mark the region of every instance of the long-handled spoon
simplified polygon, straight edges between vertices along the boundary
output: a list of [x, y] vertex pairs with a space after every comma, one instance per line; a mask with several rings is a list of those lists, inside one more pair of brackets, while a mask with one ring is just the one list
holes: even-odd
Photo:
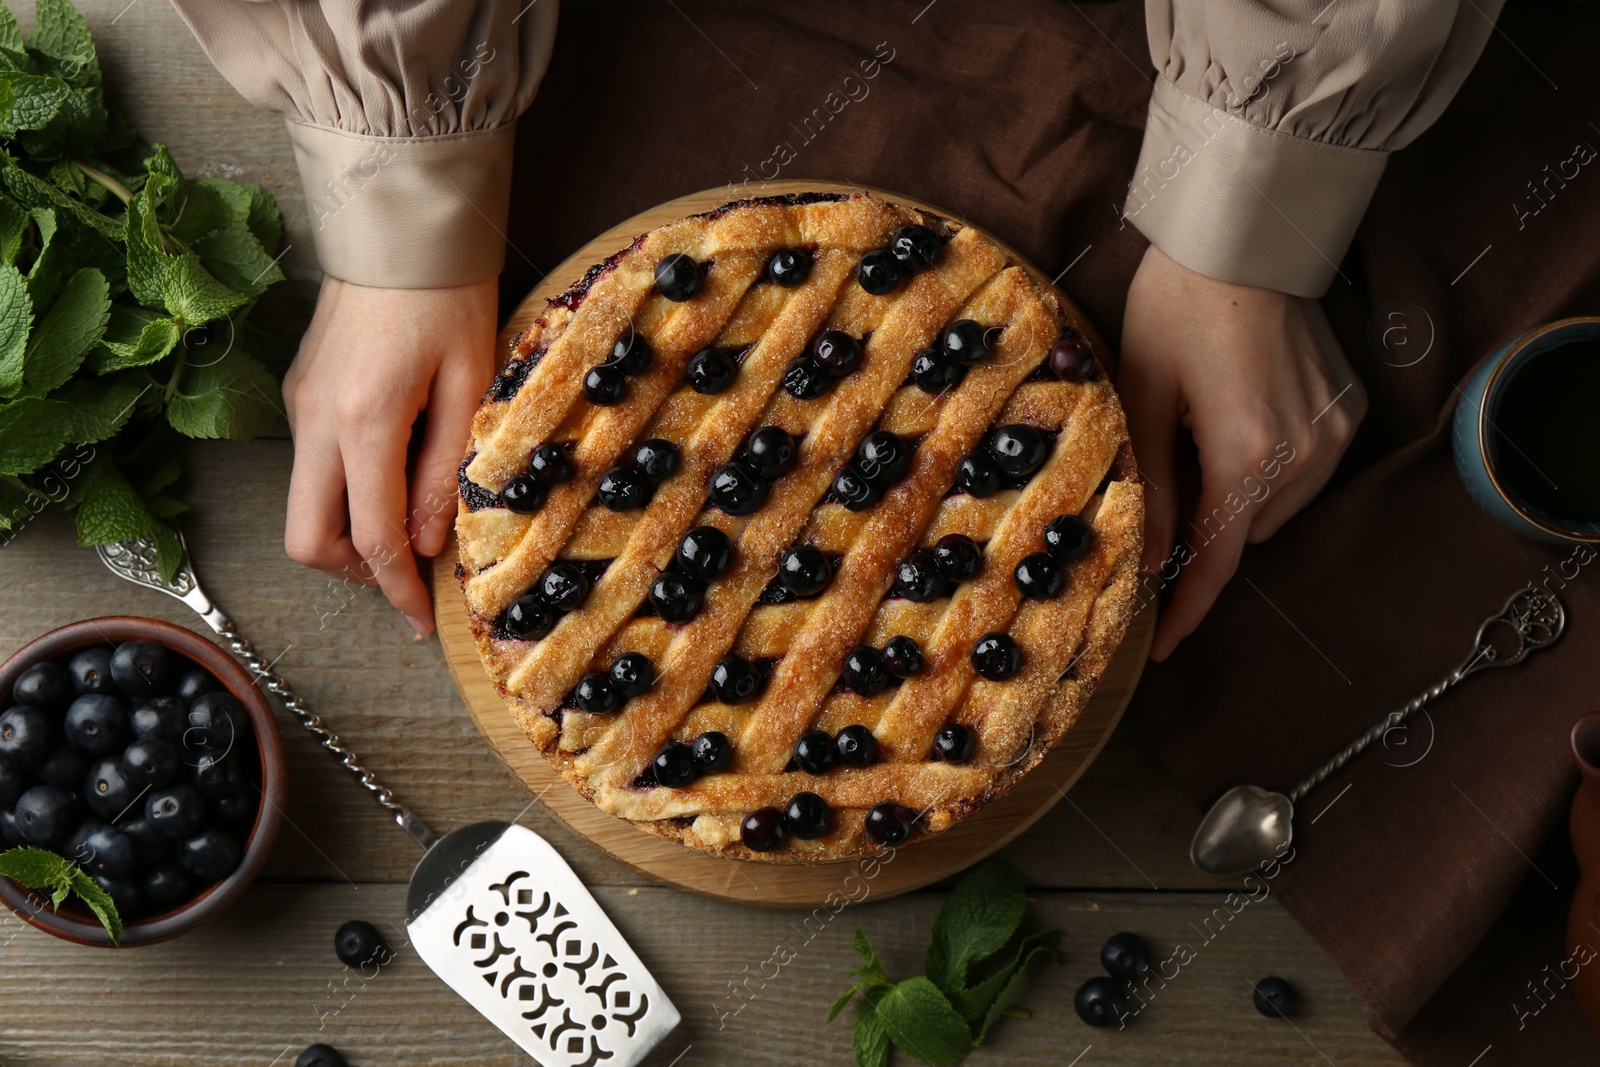
[[1379, 721], [1329, 759], [1286, 795], [1249, 784], [1228, 789], [1213, 805], [1198, 828], [1191, 844], [1190, 859], [1201, 870], [1218, 875], [1244, 873], [1280, 857], [1291, 842], [1295, 803], [1379, 739], [1467, 677], [1481, 669], [1518, 665], [1532, 652], [1548, 647], [1560, 637], [1566, 625], [1566, 610], [1553, 592], [1530, 585], [1512, 595], [1501, 610], [1480, 623], [1471, 653], [1444, 678]]

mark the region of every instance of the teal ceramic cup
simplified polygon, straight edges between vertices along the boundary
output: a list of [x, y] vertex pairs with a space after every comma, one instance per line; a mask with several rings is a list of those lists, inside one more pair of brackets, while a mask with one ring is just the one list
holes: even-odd
[[[1567, 318], [1533, 330], [1501, 348], [1478, 368], [1465, 387], [1454, 415], [1452, 439], [1456, 467], [1470, 495], [1486, 512], [1514, 532], [1551, 543], [1600, 542], [1600, 521], [1595, 517], [1552, 514], [1536, 507], [1505, 478], [1506, 458], [1496, 454], [1503, 446], [1497, 430], [1508, 385], [1534, 360], [1574, 341], [1594, 346], [1595, 359], [1600, 359], [1600, 317]], [[1592, 414], [1584, 421], [1600, 434], [1600, 397], [1593, 397]]]

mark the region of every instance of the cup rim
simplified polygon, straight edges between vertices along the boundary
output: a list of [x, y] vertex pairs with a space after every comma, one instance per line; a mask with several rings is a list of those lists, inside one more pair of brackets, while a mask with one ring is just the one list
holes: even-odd
[[[251, 721], [261, 767], [261, 803], [245, 840], [239, 866], [228, 876], [176, 908], [158, 914], [125, 922], [120, 946], [135, 947], [167, 941], [202, 925], [229, 908], [261, 872], [281, 827], [286, 794], [286, 763], [282, 739], [271, 704], [247, 670], [220, 646], [193, 631], [164, 620], [135, 616], [109, 616], [75, 621], [31, 640], [0, 664], [0, 696], [9, 697], [17, 676], [35, 663], [87, 647], [136, 639], [153, 640], [186, 657], [215, 677], [243, 705]], [[52, 910], [47, 896], [0, 877], [0, 901], [27, 923], [64, 940], [97, 947], [113, 947], [110, 937], [97, 920]]]
[[1499, 498], [1522, 519], [1546, 533], [1569, 542], [1600, 542], [1600, 529], [1578, 530], [1558, 524], [1531, 512], [1516, 499], [1501, 482], [1489, 455], [1492, 426], [1489, 417], [1492, 397], [1507, 369], [1526, 348], [1553, 332], [1577, 325], [1600, 326], [1600, 316], [1575, 316], [1558, 320], [1532, 329], [1509, 344], [1496, 360], [1482, 392], [1477, 415], [1478, 445], [1484, 471]]

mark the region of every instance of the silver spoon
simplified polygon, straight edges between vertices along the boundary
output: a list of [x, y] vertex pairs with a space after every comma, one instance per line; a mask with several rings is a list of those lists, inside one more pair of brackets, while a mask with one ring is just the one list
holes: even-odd
[[1190, 850], [1190, 859], [1200, 870], [1217, 875], [1242, 874], [1280, 857], [1291, 842], [1295, 803], [1379, 739], [1474, 672], [1491, 667], [1509, 667], [1522, 662], [1529, 653], [1552, 645], [1563, 633], [1567, 615], [1559, 599], [1548, 590], [1530, 585], [1514, 593], [1499, 612], [1480, 623], [1472, 652], [1445, 677], [1406, 704], [1394, 710], [1320, 766], [1287, 795], [1245, 784], [1228, 790], [1214, 803], [1196, 831]]

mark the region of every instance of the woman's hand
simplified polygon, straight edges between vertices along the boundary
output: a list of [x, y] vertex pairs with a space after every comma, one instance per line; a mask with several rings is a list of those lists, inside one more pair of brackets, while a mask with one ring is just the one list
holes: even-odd
[[[441, 550], [455, 512], [456, 472], [467, 444], [470, 420], [493, 374], [498, 289], [493, 279], [462, 286], [433, 289], [385, 289], [365, 287], [325, 277], [315, 314], [282, 386], [295, 447], [285, 535], [286, 552], [297, 561], [382, 590], [420, 634], [434, 631], [429, 593], [420, 576], [416, 555], [432, 557]], [[425, 412], [419, 449], [408, 473], [408, 454], [419, 415]]]
[[[1366, 393], [1340, 348], [1317, 301], [1215, 280], [1186, 269], [1151, 245], [1131, 284], [1125, 312], [1119, 389], [1126, 408], [1136, 457], [1148, 481], [1145, 567], [1169, 582], [1177, 570], [1177, 589], [1158, 626], [1151, 655], [1160, 662], [1197, 627], [1236, 568], [1245, 543], [1265, 540], [1315, 496], [1328, 480], [1366, 411]], [[1176, 463], [1179, 424], [1191, 432], [1201, 465], [1201, 491], [1196, 515], [1180, 524]], [[1181, 537], [1189, 548], [1172, 558]]]

